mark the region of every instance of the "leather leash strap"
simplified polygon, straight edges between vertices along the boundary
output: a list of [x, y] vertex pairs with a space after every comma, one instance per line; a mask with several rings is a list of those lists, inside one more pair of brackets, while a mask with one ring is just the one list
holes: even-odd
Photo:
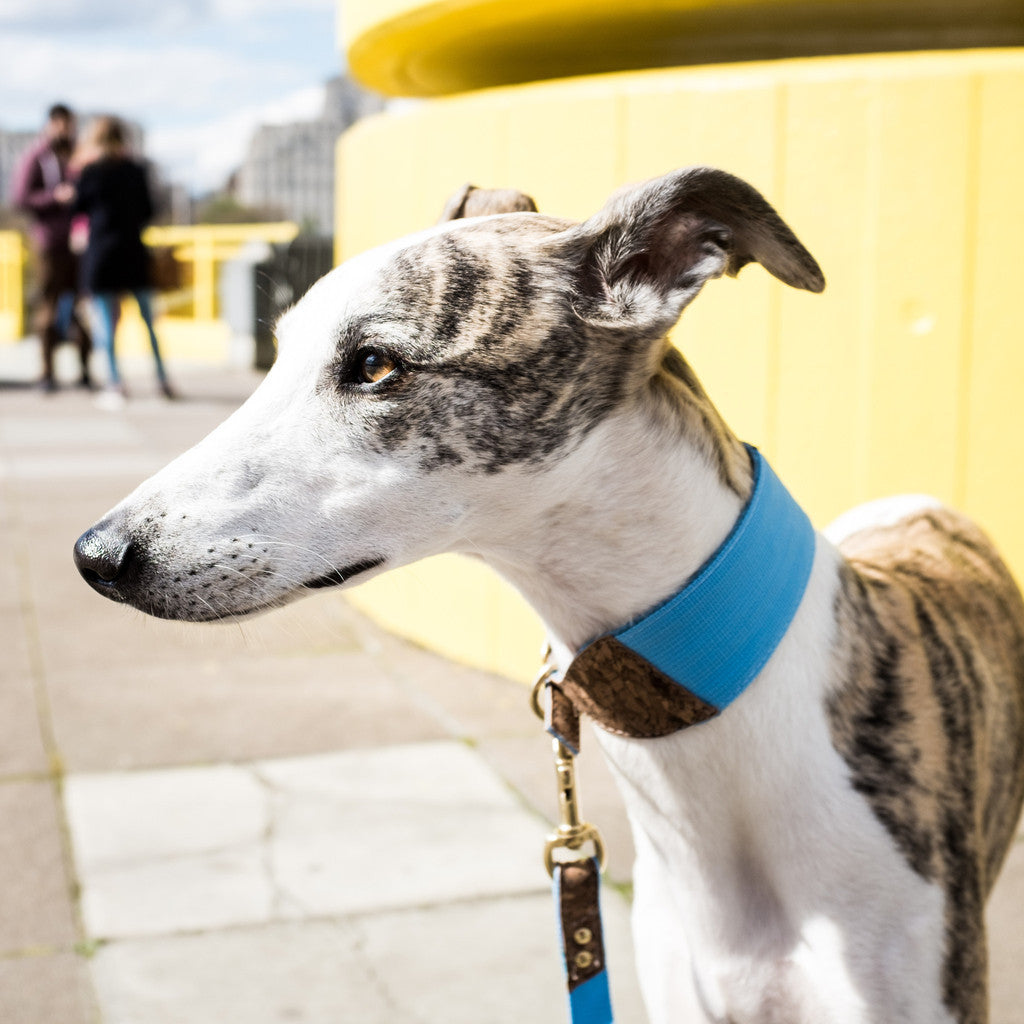
[[599, 901], [600, 868], [595, 858], [555, 864], [553, 877], [555, 898], [560, 924], [569, 1002], [569, 1017], [572, 1024], [612, 1024], [613, 1018], [605, 959]]

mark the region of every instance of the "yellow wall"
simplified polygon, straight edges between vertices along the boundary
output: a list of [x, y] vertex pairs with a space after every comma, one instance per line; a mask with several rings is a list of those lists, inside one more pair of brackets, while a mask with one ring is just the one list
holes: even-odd
[[[1018, 243], [1024, 230], [1024, 49], [1009, 49], [799, 60], [615, 74], [479, 91], [434, 100], [359, 123], [339, 143], [339, 254], [344, 256], [434, 222], [447, 195], [463, 182], [520, 188], [534, 195], [542, 211], [581, 219], [595, 211], [618, 185], [693, 163], [715, 164], [747, 178], [767, 195], [820, 261], [830, 282], [824, 297], [793, 292], [752, 266], [736, 280], [713, 282], [673, 334], [738, 434], [764, 449], [787, 484], [821, 526], [850, 504], [894, 492], [929, 491], [975, 515], [995, 534], [1021, 580], [1024, 576], [1024, 532], [1017, 525], [1024, 492], [1021, 458], [1024, 406], [1017, 394], [1024, 376], [1024, 310], [1016, 292], [1024, 266]], [[399, 632], [478, 665], [526, 679], [535, 663], [541, 632], [519, 601], [482, 567], [445, 557], [383, 578], [352, 593], [356, 603]]]

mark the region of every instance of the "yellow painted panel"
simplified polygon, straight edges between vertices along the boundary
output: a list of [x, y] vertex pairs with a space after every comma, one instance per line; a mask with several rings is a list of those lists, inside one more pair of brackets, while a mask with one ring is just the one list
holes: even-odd
[[997, 536], [1019, 577], [1024, 582], [1024, 530], [1021, 526], [1024, 491], [1024, 333], [1021, 294], [1024, 260], [1020, 249], [1024, 231], [1024, 134], [1021, 115], [1024, 110], [1024, 66], [1016, 70], [987, 75], [978, 80], [979, 124], [977, 146], [974, 293], [970, 322], [972, 346], [969, 364], [967, 429], [968, 455], [964, 469], [964, 507]]
[[416, 137], [415, 124], [405, 125], [391, 117], [387, 119], [372, 117], [359, 122], [341, 136], [337, 145], [336, 234], [336, 257], [340, 262], [363, 250], [411, 231], [417, 222], [411, 206], [424, 200], [415, 185], [410, 160], [404, 150], [414, 145]]
[[605, 84], [595, 80], [581, 80], [565, 90], [555, 91], [539, 88], [518, 91], [502, 90], [502, 101], [507, 107], [508, 183], [533, 196], [542, 212], [582, 220], [596, 212], [622, 180], [620, 153], [621, 132], [618, 97], [609, 93]]
[[0, 310], [0, 343], [8, 343], [17, 341], [21, 339], [23, 335], [22, 326], [22, 314], [19, 312]]
[[503, 105], [478, 96], [456, 101], [443, 100], [422, 106], [415, 114], [416, 130], [409, 136], [414, 145], [405, 156], [414, 178], [409, 192], [418, 199], [417, 218], [420, 226], [426, 227], [436, 222], [448, 197], [466, 182], [496, 187], [507, 185], [502, 172], [506, 113]]
[[[676, 167], [703, 165], [724, 167], [745, 178], [769, 196], [775, 192], [775, 146], [778, 110], [777, 89], [770, 74], [737, 76], [724, 70], [703, 73], [693, 89], [680, 89], [678, 73], [647, 77], [627, 93], [623, 145], [626, 161], [624, 181], [642, 181]], [[770, 390], [764, 385], [774, 376], [776, 358], [772, 325], [776, 288], [763, 270], [751, 266], [736, 279], [711, 282], [685, 314], [671, 336], [698, 373], [722, 413], [741, 437], [760, 446], [771, 445]], [[742, 375], [736, 373], [737, 365], [744, 367]]]
[[[159, 315], [155, 323], [155, 329], [163, 358], [172, 366], [175, 361], [224, 365], [229, 362], [231, 334], [227, 323], [219, 320], [201, 320]], [[117, 351], [120, 356], [145, 356], [151, 352], [148, 333], [133, 300], [127, 297], [122, 304], [122, 318], [118, 326], [116, 339]]]
[[347, 594], [347, 599], [366, 613], [415, 642], [461, 662], [528, 683], [537, 674], [545, 636], [539, 619], [517, 593], [483, 564], [452, 555], [430, 559], [374, 579]]
[[12, 230], [0, 230], [0, 343], [17, 341], [22, 337], [24, 326], [24, 277], [25, 249], [20, 232]]
[[[384, 242], [435, 224], [448, 197], [466, 182], [499, 188], [505, 184], [505, 143], [507, 131], [503, 106], [470, 97], [454, 106], [443, 101], [402, 112], [364, 119], [341, 136], [337, 146], [338, 201], [336, 205], [336, 246], [339, 260]], [[466, 120], [473, 122], [472, 131], [465, 131]]]
[[781, 139], [784, 166], [777, 208], [821, 265], [828, 283], [822, 297], [782, 288], [778, 336], [780, 348], [773, 457], [779, 474], [817, 522], [825, 523], [866, 495], [868, 416], [868, 347], [873, 328], [870, 323], [874, 284], [869, 176], [868, 144], [878, 94], [871, 84], [844, 79], [815, 80], [791, 82], [786, 88]]
[[966, 288], [968, 172], [971, 131], [970, 76], [939, 75], [888, 82], [878, 102], [877, 131], [864, 139], [873, 168], [869, 195], [874, 205], [865, 228], [873, 234], [874, 305], [871, 314], [870, 386], [862, 399], [871, 403], [868, 421], [868, 491], [872, 497], [900, 491], [923, 491], [949, 501], [954, 499], [956, 453], [963, 426], [959, 384], [963, 339], [963, 307], [969, 297]]

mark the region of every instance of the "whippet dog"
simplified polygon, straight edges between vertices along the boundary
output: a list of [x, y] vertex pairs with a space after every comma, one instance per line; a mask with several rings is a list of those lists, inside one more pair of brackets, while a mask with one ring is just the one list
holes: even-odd
[[[697, 697], [700, 725], [638, 738], [611, 722], [597, 732], [620, 785], [636, 840], [634, 931], [642, 986], [651, 1021], [744, 1024], [980, 1024], [988, 1018], [984, 902], [1013, 837], [1024, 790], [1024, 606], [1009, 573], [984, 535], [960, 515], [924, 498], [877, 504], [851, 514], [829, 534], [815, 534], [762, 458], [731, 433], [667, 333], [706, 282], [755, 261], [787, 285], [818, 293], [825, 282], [815, 261], [759, 192], [723, 171], [692, 167], [621, 192], [582, 225], [531, 212], [450, 221], [351, 259], [322, 279], [279, 321], [279, 360], [251, 398], [211, 435], [142, 485], [78, 541], [75, 560], [97, 592], [156, 616], [200, 622], [251, 615], [324, 587], [344, 588], [426, 556], [455, 551], [483, 559], [522, 592], [547, 625], [558, 669], [567, 676], [594, 645], [670, 603], [726, 551], [765, 477], [796, 547], [775, 549], [775, 524], [761, 522], [719, 596], [723, 646], [765, 614], [776, 633], [730, 702]], [[606, 687], [630, 702], [647, 677], [626, 670]]]

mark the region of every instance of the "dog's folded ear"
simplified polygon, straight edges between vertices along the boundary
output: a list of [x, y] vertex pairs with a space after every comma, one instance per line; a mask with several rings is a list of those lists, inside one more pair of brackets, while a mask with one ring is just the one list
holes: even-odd
[[653, 289], [677, 316], [708, 279], [727, 274], [734, 277], [745, 264], [756, 261], [785, 284], [815, 292], [823, 291], [826, 282], [816, 261], [760, 193], [741, 179], [711, 167], [686, 168], [615, 194], [600, 212], [569, 233], [582, 263], [582, 289], [602, 304], [625, 309], [636, 307], [639, 291]]
[[513, 212], [537, 212], [536, 203], [531, 197], [514, 189], [483, 189], [467, 183], [454, 193], [447, 201], [438, 222], [439, 223], [458, 219]]

